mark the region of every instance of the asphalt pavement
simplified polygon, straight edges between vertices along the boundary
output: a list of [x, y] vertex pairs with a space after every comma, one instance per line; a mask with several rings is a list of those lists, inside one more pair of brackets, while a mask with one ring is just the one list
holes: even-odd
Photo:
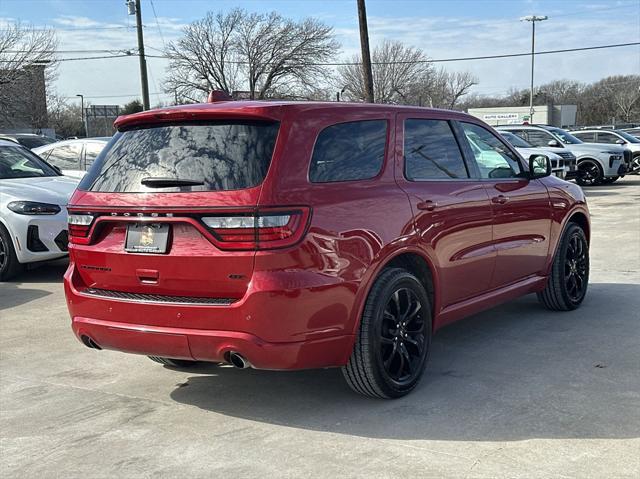
[[234, 369], [228, 366], [204, 365], [188, 370], [169, 369], [140, 356], [87, 349], [71, 333], [61, 280], [66, 261], [47, 264], [0, 285], [0, 475], [5, 478], [200, 477], [288, 477], [565, 478], [640, 478], [640, 177], [635, 176], [610, 185], [586, 189], [592, 214], [591, 277], [588, 295], [581, 309], [567, 313], [548, 313], [532, 295], [456, 323], [436, 334], [429, 366], [419, 388], [402, 400], [386, 401], [363, 398], [349, 391], [339, 370], [276, 372]]

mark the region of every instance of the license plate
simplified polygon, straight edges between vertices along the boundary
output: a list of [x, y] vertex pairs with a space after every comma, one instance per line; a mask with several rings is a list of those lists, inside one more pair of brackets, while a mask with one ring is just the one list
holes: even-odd
[[136, 253], [148, 253], [163, 254], [167, 252], [168, 239], [170, 230], [168, 224], [145, 223], [143, 224], [128, 224], [125, 245], [125, 251]]

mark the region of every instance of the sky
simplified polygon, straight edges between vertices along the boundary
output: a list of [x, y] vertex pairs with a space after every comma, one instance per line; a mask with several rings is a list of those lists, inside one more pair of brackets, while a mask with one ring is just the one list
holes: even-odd
[[[640, 0], [366, 0], [371, 48], [386, 39], [395, 40], [423, 49], [430, 58], [437, 59], [529, 52], [531, 47], [531, 23], [518, 21], [520, 17], [531, 14], [547, 15], [549, 19], [536, 25], [536, 50], [540, 51], [640, 41]], [[59, 59], [109, 55], [137, 48], [135, 17], [128, 15], [124, 0], [0, 0], [0, 25], [18, 21], [38, 27], [50, 27], [57, 31]], [[165, 45], [180, 38], [184, 26], [205, 16], [208, 11], [227, 11], [238, 6], [254, 13], [275, 11], [284, 16], [296, 19], [314, 17], [333, 27], [336, 38], [342, 46], [338, 59], [345, 59], [360, 51], [356, 0], [142, 0], [142, 11], [147, 54], [160, 55]], [[59, 64], [54, 89], [60, 95], [74, 101], [76, 94], [83, 94], [88, 102], [95, 104], [121, 104], [141, 96], [138, 58], [133, 56], [121, 58], [63, 61]], [[593, 82], [610, 75], [640, 74], [640, 46], [536, 56], [536, 84], [559, 79]], [[451, 71], [471, 71], [479, 81], [472, 91], [484, 95], [500, 95], [512, 88], [527, 88], [530, 81], [530, 57], [439, 63]], [[148, 58], [149, 80], [152, 105], [172, 98], [161, 90], [168, 63], [164, 58]]]

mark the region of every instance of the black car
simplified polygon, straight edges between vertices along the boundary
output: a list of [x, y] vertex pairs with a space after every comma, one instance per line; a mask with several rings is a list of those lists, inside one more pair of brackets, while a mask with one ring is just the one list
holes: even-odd
[[0, 133], [0, 139], [11, 141], [18, 143], [26, 148], [31, 149], [52, 143], [56, 142], [57, 140], [44, 136], [35, 134], [27, 133], [6, 134]]

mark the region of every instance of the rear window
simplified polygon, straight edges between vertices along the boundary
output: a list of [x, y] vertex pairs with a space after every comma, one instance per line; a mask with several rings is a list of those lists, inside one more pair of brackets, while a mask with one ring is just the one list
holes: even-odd
[[319, 135], [314, 148], [310, 166], [309, 177], [310, 181], [315, 183], [336, 182], [369, 179], [378, 175], [382, 167], [384, 160], [387, 132], [387, 120], [366, 120], [338, 124], [325, 128]]
[[[188, 191], [218, 191], [250, 188], [258, 185], [263, 181], [271, 160], [279, 127], [278, 122], [244, 121], [215, 122], [165, 125], [139, 128], [117, 133], [98, 157], [79, 185], [80, 189], [99, 192], [165, 192]], [[149, 187], [142, 184], [144, 178], [161, 178], [200, 181], [202, 185], [187, 186]]]

